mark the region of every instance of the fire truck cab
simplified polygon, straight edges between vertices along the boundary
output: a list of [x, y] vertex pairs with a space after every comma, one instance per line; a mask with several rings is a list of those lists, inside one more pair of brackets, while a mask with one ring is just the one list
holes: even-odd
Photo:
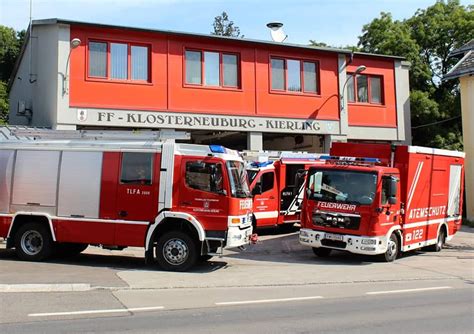
[[236, 152], [220, 146], [207, 146], [176, 143], [172, 140], [138, 140], [132, 136], [123, 140], [99, 139], [45, 139], [27, 140], [21, 138], [0, 142], [0, 237], [7, 238], [7, 248], [15, 248], [19, 258], [26, 260], [46, 260], [53, 252], [78, 254], [89, 245], [99, 245], [108, 249], [120, 250], [127, 247], [144, 247], [146, 261], [157, 262], [162, 269], [181, 271], [189, 269], [197, 262], [222, 253], [223, 248], [239, 247], [249, 243], [252, 232], [251, 218], [252, 202], [243, 160]]
[[358, 254], [379, 255], [388, 262], [393, 261], [400, 253], [427, 246], [433, 250], [440, 251], [446, 241], [450, 240], [460, 227], [462, 219], [461, 215], [464, 172], [464, 152], [459, 152], [412, 146], [395, 146], [379, 144], [334, 143], [331, 152], [331, 156], [321, 157], [327, 163], [319, 166], [311, 167], [308, 172], [302, 211], [302, 220], [299, 241], [304, 245], [312, 247], [315, 254], [319, 256], [328, 256], [332, 249], [343, 250]]
[[247, 152], [243, 155], [246, 160], [250, 160], [247, 164], [247, 169], [253, 200], [254, 228], [261, 227], [276, 226], [283, 230], [288, 230], [296, 223], [300, 223], [300, 207], [303, 197], [304, 174], [310, 167], [321, 163], [318, 154], [285, 152], [257, 152], [252, 155]]

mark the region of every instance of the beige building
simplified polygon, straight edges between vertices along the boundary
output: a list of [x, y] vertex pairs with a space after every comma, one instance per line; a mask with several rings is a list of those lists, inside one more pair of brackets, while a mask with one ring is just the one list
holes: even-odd
[[471, 41], [460, 48], [453, 51], [450, 56], [461, 58], [457, 64], [445, 75], [444, 80], [455, 79], [459, 79], [460, 83], [462, 118], [464, 151], [466, 152], [466, 167], [465, 180], [466, 202], [466, 215], [468, 220], [474, 221], [474, 40]]

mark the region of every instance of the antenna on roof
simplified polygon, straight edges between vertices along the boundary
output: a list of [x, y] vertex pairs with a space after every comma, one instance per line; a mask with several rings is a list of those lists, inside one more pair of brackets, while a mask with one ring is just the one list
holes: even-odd
[[272, 40], [276, 42], [283, 42], [287, 39], [288, 35], [285, 34], [282, 28], [283, 27], [283, 23], [277, 22], [271, 22], [266, 25], [270, 30]]

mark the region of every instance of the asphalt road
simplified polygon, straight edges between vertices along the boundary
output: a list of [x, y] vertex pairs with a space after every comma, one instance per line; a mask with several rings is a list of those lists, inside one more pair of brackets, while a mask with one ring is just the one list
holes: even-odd
[[468, 286], [463, 288], [428, 291], [417, 291], [401, 293], [362, 296], [357, 297], [325, 299], [314, 299], [303, 301], [272, 301], [261, 303], [196, 309], [127, 313], [121, 316], [72, 320], [60, 320], [0, 325], [0, 333], [93, 333], [97, 332], [109, 333], [238, 333], [258, 331], [260, 333], [370, 333], [472, 333], [474, 329], [473, 288]]
[[243, 252], [228, 250], [223, 257], [201, 264], [187, 273], [164, 272], [143, 263], [143, 249], [128, 249], [120, 253], [90, 247], [80, 256], [73, 258], [54, 258], [47, 262], [39, 263], [19, 261], [12, 250], [5, 250], [0, 241], [0, 333], [111, 332], [144, 333], [149, 332], [193, 333], [258, 331], [265, 333], [290, 332], [414, 332], [473, 333], [474, 303], [474, 229], [463, 229], [441, 253], [418, 251], [406, 254], [393, 263], [378, 262], [371, 258], [336, 252], [328, 258], [316, 258], [310, 248], [299, 245], [296, 232], [285, 234], [270, 233], [263, 235], [260, 242]]

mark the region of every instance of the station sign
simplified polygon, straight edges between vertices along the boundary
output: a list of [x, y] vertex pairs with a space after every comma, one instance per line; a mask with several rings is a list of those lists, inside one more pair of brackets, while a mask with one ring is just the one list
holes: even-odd
[[98, 126], [107, 127], [158, 128], [163, 128], [193, 130], [241, 131], [248, 132], [296, 133], [303, 134], [339, 134], [339, 122], [335, 121], [307, 119], [235, 116], [188, 113], [133, 111], [102, 109], [74, 109], [76, 117], [72, 123], [78, 125]]

